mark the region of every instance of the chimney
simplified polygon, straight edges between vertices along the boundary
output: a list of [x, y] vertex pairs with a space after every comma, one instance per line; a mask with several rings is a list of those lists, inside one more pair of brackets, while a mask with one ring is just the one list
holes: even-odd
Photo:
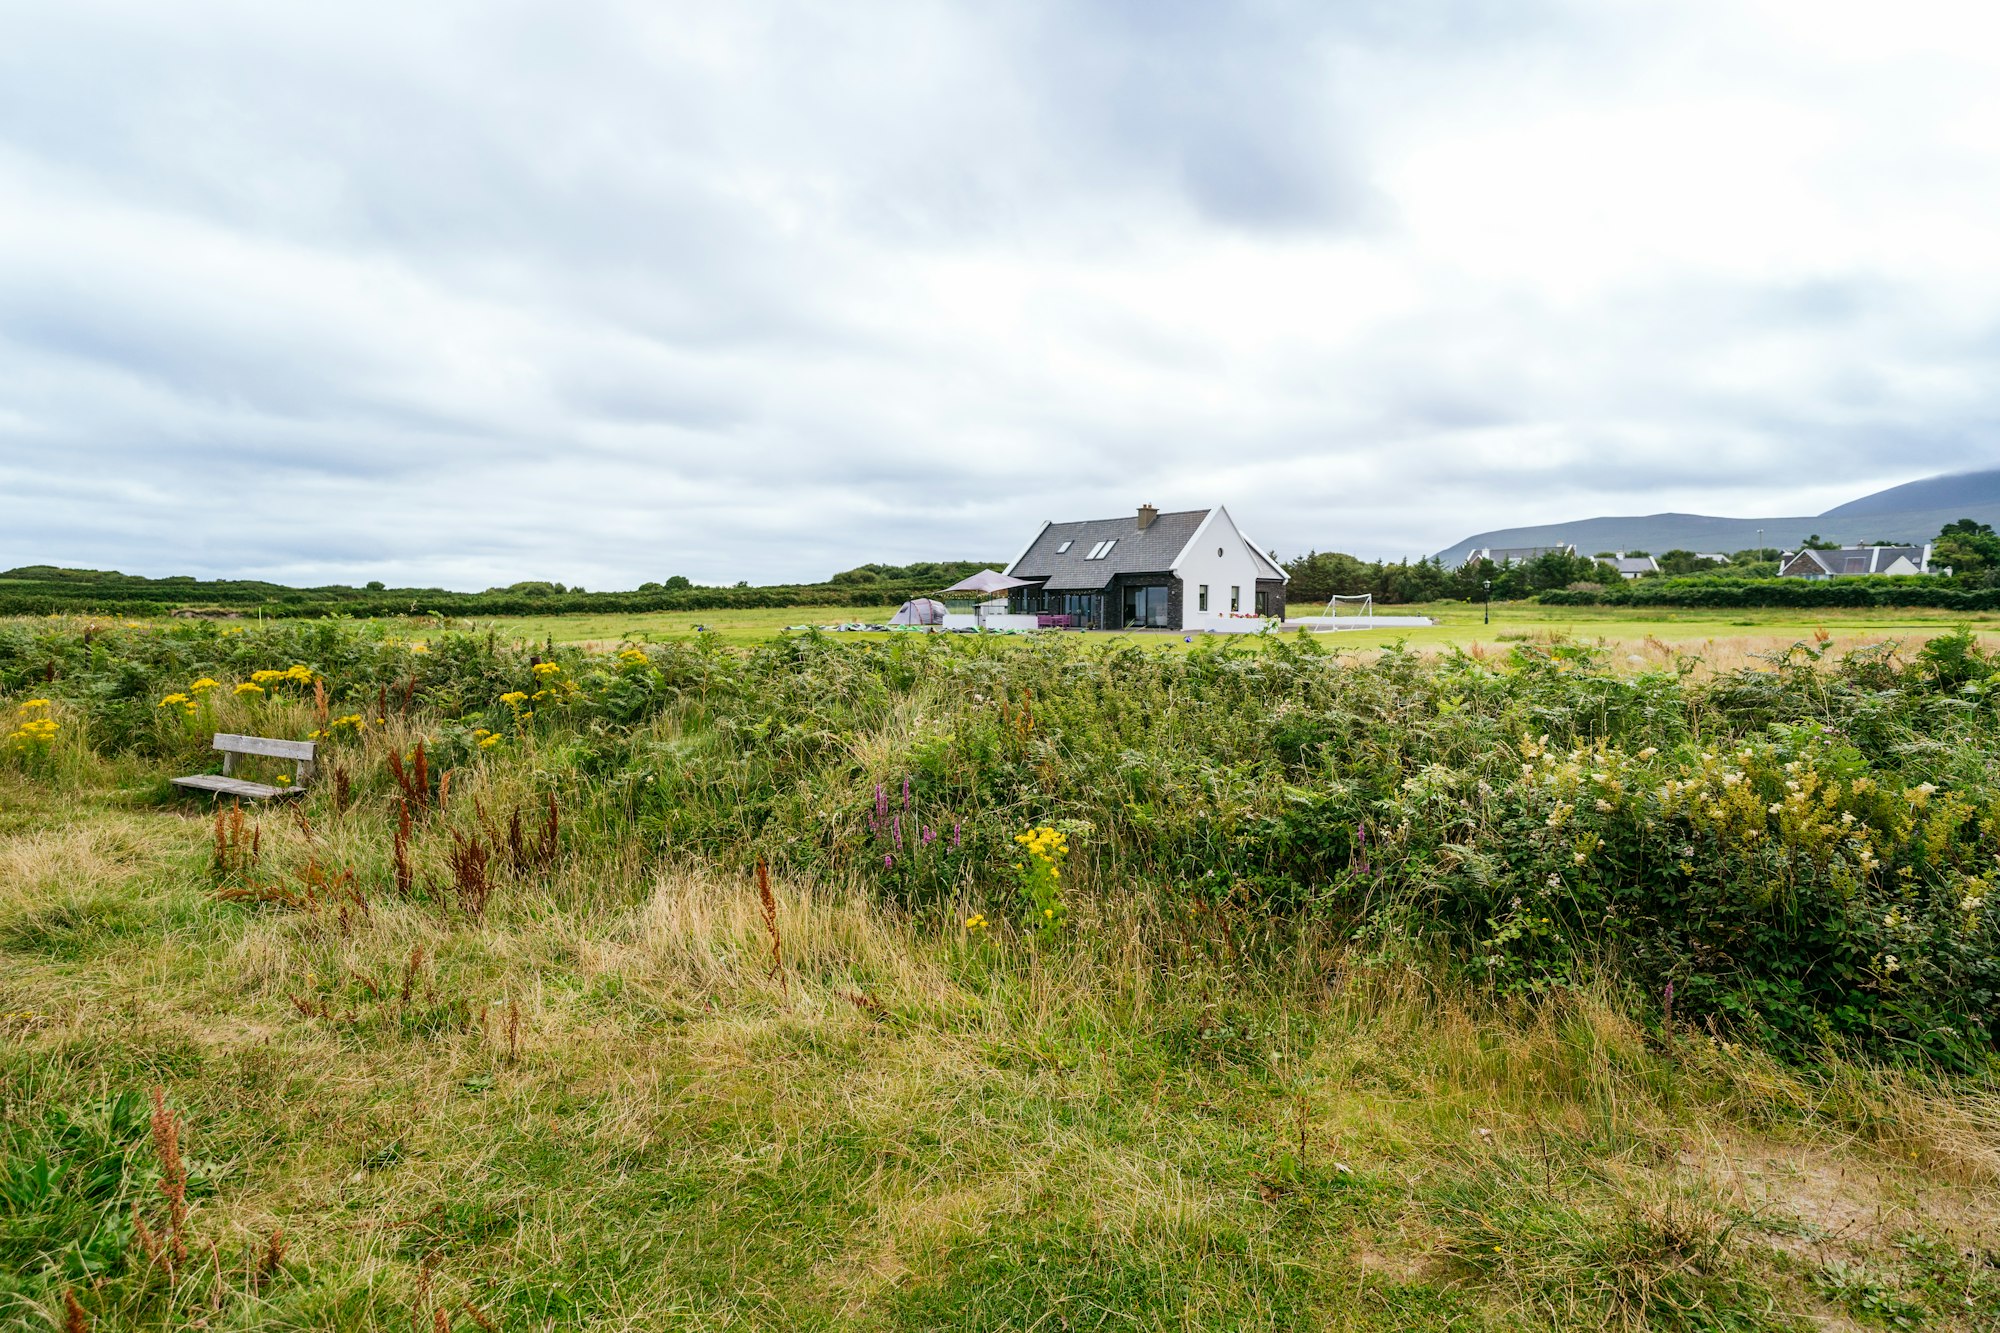
[[1153, 523], [1158, 516], [1158, 511], [1156, 507], [1150, 504], [1142, 504], [1137, 511], [1137, 526], [1139, 530], [1145, 530]]

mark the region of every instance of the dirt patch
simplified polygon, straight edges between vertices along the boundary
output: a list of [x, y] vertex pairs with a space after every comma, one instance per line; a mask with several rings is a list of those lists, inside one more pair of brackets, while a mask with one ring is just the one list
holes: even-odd
[[1725, 1201], [1748, 1213], [1754, 1233], [1776, 1247], [1819, 1261], [1878, 1249], [1909, 1233], [1923, 1233], [1970, 1245], [1987, 1245], [2000, 1230], [2000, 1210], [1973, 1192], [1921, 1178], [1874, 1156], [1841, 1147], [1786, 1143], [1780, 1140], [1723, 1136], [1714, 1138], [1681, 1155], [1681, 1164], [1705, 1174]]
[[1430, 1257], [1421, 1249], [1413, 1245], [1398, 1246], [1363, 1241], [1357, 1244], [1347, 1257], [1356, 1268], [1399, 1284], [1414, 1283], [1425, 1279], [1430, 1273]]

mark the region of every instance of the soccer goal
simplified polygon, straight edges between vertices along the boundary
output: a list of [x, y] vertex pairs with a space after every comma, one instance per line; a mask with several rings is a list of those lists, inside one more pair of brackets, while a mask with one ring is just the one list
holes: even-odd
[[1373, 619], [1373, 609], [1372, 594], [1361, 594], [1357, 595], [1333, 595], [1328, 604], [1326, 614], [1329, 620], [1341, 619], [1340, 607], [1344, 602], [1354, 608], [1346, 618], [1351, 620], [1359, 618]]

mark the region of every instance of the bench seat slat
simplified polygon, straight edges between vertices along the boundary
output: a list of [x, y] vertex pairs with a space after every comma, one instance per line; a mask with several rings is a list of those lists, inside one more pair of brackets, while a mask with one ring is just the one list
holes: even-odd
[[277, 758], [307, 761], [314, 759], [316, 750], [314, 742], [286, 740], [226, 733], [217, 733], [212, 744], [215, 750]]
[[171, 779], [174, 786], [251, 799], [269, 799], [296, 796], [302, 791], [298, 788], [273, 786], [222, 775], [194, 775]]

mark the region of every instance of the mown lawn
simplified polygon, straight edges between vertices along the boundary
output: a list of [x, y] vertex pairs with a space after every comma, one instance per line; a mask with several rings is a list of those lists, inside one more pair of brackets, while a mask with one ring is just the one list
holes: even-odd
[[[1428, 616], [1438, 623], [1428, 627], [1359, 628], [1321, 636], [1332, 645], [1358, 650], [1404, 644], [1420, 649], [1473, 648], [1504, 652], [1512, 643], [1561, 637], [1584, 643], [1740, 658], [1744, 651], [1767, 651], [1826, 632], [1848, 643], [1893, 639], [1913, 644], [1966, 625], [1987, 640], [2000, 635], [2000, 616], [1951, 613], [1923, 608], [1792, 610], [1786, 608], [1671, 611], [1606, 607], [1546, 607], [1532, 602], [1494, 603], [1490, 625], [1478, 603], [1443, 602], [1378, 608], [1382, 616]], [[620, 644], [686, 642], [707, 634], [732, 647], [755, 646], [788, 629], [886, 622], [894, 608], [878, 607], [765, 608], [694, 613], [592, 614], [492, 618], [441, 623], [427, 619], [386, 621], [412, 640], [465, 630], [491, 631], [505, 639], [609, 649]], [[1078, 636], [1098, 644], [1120, 641], [1186, 646], [1183, 634], [1095, 632]], [[1293, 616], [1319, 615], [1325, 608], [1294, 603]], [[881, 643], [885, 634], [853, 634], [840, 637]], [[174, 622], [120, 619], [119, 623], [169, 624]], [[93, 618], [68, 617], [80, 626]]]
[[[1966, 624], [1983, 634], [2000, 634], [2000, 617], [1964, 615], [1918, 608], [1882, 610], [1838, 608], [1815, 612], [1782, 609], [1661, 611], [1654, 609], [1546, 607], [1531, 602], [1495, 603], [1491, 625], [1484, 623], [1481, 605], [1452, 602], [1378, 608], [1383, 616], [1425, 615], [1438, 622], [1435, 626], [1345, 630], [1327, 637], [1342, 646], [1364, 648], [1406, 643], [1414, 647], [1481, 646], [1501, 649], [1523, 638], [1562, 635], [1581, 641], [1644, 645], [1648, 640], [1695, 652], [1709, 642], [1805, 640], [1822, 629], [1850, 641], [1857, 636], [1918, 641]], [[885, 621], [892, 610], [879, 608], [802, 608], [606, 616], [595, 615], [506, 618], [475, 622], [524, 639], [611, 646], [621, 642], [667, 642], [695, 637], [701, 625], [729, 644], [752, 644], [790, 627]], [[1091, 640], [1131, 639], [1144, 642], [1182, 642], [1182, 635], [1162, 632], [1132, 634], [1090, 633]], [[1323, 608], [1293, 605], [1294, 615], [1318, 614]]]

